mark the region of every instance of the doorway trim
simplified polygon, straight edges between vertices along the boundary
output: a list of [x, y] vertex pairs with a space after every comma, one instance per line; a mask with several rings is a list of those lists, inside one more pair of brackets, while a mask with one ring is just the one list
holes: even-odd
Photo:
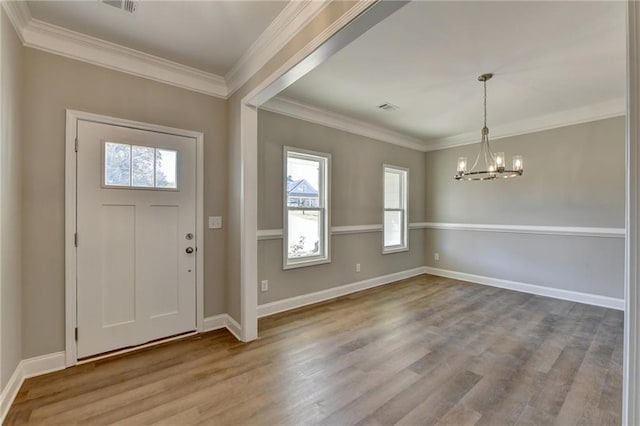
[[77, 322], [77, 255], [75, 243], [75, 233], [77, 229], [77, 166], [76, 145], [77, 125], [78, 121], [86, 121], [153, 132], [163, 133], [195, 139], [196, 143], [196, 297], [196, 331], [201, 332], [204, 327], [204, 262], [204, 175], [203, 171], [204, 133], [107, 116], [67, 109], [66, 114], [65, 155], [65, 366], [70, 367], [78, 364], [75, 330]]
[[638, 400], [640, 393], [640, 370], [638, 366], [640, 359], [640, 325], [638, 324], [640, 307], [640, 224], [640, 188], [638, 168], [640, 164], [640, 122], [638, 118], [640, 109], [640, 8], [636, 2], [627, 0], [627, 70], [626, 93], [627, 97], [626, 140], [626, 151], [625, 226], [626, 230], [625, 253], [625, 299], [623, 373], [623, 399], [622, 425], [640, 425], [640, 404]]

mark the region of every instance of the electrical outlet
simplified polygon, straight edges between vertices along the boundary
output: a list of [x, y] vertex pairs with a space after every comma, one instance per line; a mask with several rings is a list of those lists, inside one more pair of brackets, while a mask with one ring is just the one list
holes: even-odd
[[355, 269], [357, 274], [358, 273], [361, 271], [361, 267], [360, 263], [357, 263]]
[[434, 259], [435, 261], [439, 261], [440, 257], [439, 253], [435, 252], [437, 253], [434, 253]]
[[267, 292], [269, 288], [269, 284], [268, 280], [262, 280], [261, 283], [261, 291], [263, 292]]

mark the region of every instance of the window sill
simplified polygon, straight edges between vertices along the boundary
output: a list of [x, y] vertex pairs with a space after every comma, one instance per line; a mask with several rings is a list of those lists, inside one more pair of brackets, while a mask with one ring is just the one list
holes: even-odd
[[382, 255], [389, 254], [405, 252], [408, 252], [410, 248], [406, 247], [399, 247], [397, 248], [387, 248], [389, 249], [383, 248]]
[[318, 259], [305, 261], [301, 261], [289, 263], [283, 265], [283, 270], [286, 270], [300, 268], [325, 264], [331, 263], [331, 258], [324, 258], [322, 259]]

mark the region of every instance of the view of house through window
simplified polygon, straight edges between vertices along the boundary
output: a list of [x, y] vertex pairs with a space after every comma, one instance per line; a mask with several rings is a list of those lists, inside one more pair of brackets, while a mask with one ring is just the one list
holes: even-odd
[[286, 163], [285, 236], [284, 234], [286, 257], [285, 267], [304, 266], [328, 261], [328, 222], [327, 205], [329, 156], [324, 154], [312, 153], [285, 148]]
[[407, 238], [407, 180], [408, 170], [391, 166], [384, 166], [384, 216], [383, 220], [384, 236], [384, 252], [390, 252], [404, 250], [408, 249]]

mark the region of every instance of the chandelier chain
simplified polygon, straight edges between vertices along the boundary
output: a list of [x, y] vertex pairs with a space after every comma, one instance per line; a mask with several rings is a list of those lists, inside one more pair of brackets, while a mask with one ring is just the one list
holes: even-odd
[[487, 125], [487, 95], [486, 84], [486, 80], [483, 81], [484, 91], [484, 126], [486, 129]]

